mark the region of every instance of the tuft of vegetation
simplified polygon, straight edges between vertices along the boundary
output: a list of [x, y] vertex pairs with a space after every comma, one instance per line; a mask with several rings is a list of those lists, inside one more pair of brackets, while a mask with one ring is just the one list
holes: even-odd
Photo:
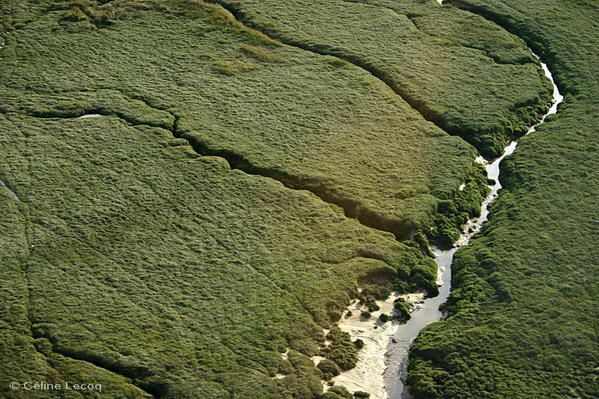
[[281, 55], [272, 50], [265, 47], [262, 47], [250, 45], [242, 45], [241, 50], [242, 52], [251, 56], [259, 61], [266, 62], [274, 62], [276, 63], [285, 61], [285, 58]]
[[410, 319], [411, 318], [410, 313], [410, 307], [408, 302], [403, 298], [399, 298], [395, 300], [394, 305], [394, 318], [395, 318], [401, 321], [406, 321]]
[[552, 117], [533, 134], [523, 139], [515, 154], [502, 163], [501, 181], [504, 188], [491, 210], [490, 220], [479, 237], [456, 254], [452, 273], [452, 294], [446, 308], [451, 317], [424, 330], [411, 348], [409, 377], [410, 391], [418, 398], [484, 398], [488, 399], [569, 398], [599, 398], [596, 367], [599, 362], [599, 349], [597, 332], [599, 285], [596, 256], [599, 251], [597, 239], [597, 200], [599, 193], [599, 138], [597, 134], [597, 102], [599, 87], [596, 78], [599, 42], [596, 26], [599, 15], [597, 5], [587, 1], [563, 2], [556, 0], [453, 0], [453, 4], [484, 16], [525, 39], [547, 63], [565, 97], [557, 115]]
[[480, 205], [488, 193], [488, 182], [484, 168], [477, 163], [473, 168], [472, 172], [464, 182], [464, 189], [458, 192], [454, 198], [442, 201], [438, 203], [434, 226], [428, 232], [429, 237], [439, 246], [445, 248], [450, 248], [453, 244], [460, 236], [462, 232], [462, 227], [469, 219], [478, 215], [480, 211]]
[[322, 399], [353, 399], [353, 396], [345, 387], [341, 386], [333, 385], [322, 397]]
[[317, 367], [322, 372], [323, 378], [323, 379], [327, 381], [336, 376], [340, 374], [340, 369], [338, 365], [334, 362], [330, 360], [326, 359], [325, 359], [320, 362], [319, 363]]
[[322, 349], [322, 354], [329, 360], [335, 363], [341, 370], [345, 371], [354, 367], [357, 361], [357, 356], [358, 346], [352, 342], [349, 334], [340, 330], [337, 326], [333, 326], [330, 331], [327, 337], [331, 342], [331, 344]]

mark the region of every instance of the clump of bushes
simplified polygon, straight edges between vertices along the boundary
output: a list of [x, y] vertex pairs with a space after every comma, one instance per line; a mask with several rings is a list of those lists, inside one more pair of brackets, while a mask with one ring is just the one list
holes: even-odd
[[383, 283], [384, 284], [368, 285], [361, 293], [361, 297], [366, 298], [372, 298], [372, 300], [383, 300], [387, 298], [391, 293], [390, 287]]
[[436, 244], [444, 248], [450, 248], [459, 237], [461, 233], [461, 228], [470, 218], [479, 214], [481, 204], [488, 191], [488, 184], [486, 172], [481, 165], [476, 164], [472, 169], [465, 181], [465, 188], [461, 191], [457, 191], [453, 199], [440, 201], [437, 205], [437, 214], [435, 217], [434, 226], [429, 235]]
[[330, 360], [326, 359], [324, 359], [319, 363], [317, 367], [321, 371], [323, 375], [323, 379], [328, 381], [329, 380], [335, 376], [339, 375], [341, 370], [340, 369], [338, 365], [334, 362]]
[[323, 349], [323, 355], [329, 360], [335, 363], [342, 370], [348, 370], [356, 366], [357, 360], [357, 353], [358, 349], [355, 344], [351, 340], [349, 334], [340, 330], [337, 326], [334, 326], [326, 337], [332, 342], [329, 346]]
[[406, 321], [410, 319], [411, 317], [409, 312], [410, 310], [408, 302], [403, 298], [399, 298], [395, 300], [394, 305], [394, 317], [399, 320], [402, 321]]
[[113, 22], [114, 13], [111, 5], [106, 1], [100, 2], [100, 5], [93, 5], [86, 1], [73, 1], [70, 9], [65, 14], [62, 19], [62, 21], [75, 23], [77, 22], [88, 21], [96, 27], [105, 27], [110, 26]]
[[77, 7], [72, 7], [66, 14], [63, 20], [71, 22], [76, 22], [83, 21], [88, 19], [88, 17], [83, 11], [81, 8], [76, 6]]
[[367, 296], [362, 296], [360, 300], [360, 303], [368, 308], [369, 311], [372, 312], [379, 310], [380, 308], [376, 303], [375, 298], [369, 295]]
[[426, 291], [428, 296], [436, 296], [438, 293], [438, 287], [436, 282], [438, 269], [437, 264], [431, 259], [423, 259], [420, 263], [413, 267], [408, 281], [412, 291], [420, 289]]
[[353, 396], [345, 387], [341, 386], [332, 386], [329, 390], [322, 395], [321, 394], [321, 399], [353, 399]]

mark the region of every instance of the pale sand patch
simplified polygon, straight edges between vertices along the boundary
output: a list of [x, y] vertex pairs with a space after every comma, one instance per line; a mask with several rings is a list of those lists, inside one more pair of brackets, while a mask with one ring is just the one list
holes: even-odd
[[[399, 295], [393, 292], [386, 301], [376, 301], [381, 309], [371, 313], [371, 317], [367, 320], [360, 315], [364, 307], [356, 300], [351, 303], [338, 325], [341, 330], [350, 334], [352, 340], [361, 339], [364, 343], [364, 347], [358, 352], [358, 361], [356, 367], [344, 372], [332, 379], [335, 385], [344, 385], [350, 392], [363, 391], [370, 393], [370, 399], [388, 399], [384, 378], [384, 374], [386, 367], [386, 356], [387, 348], [391, 339], [397, 331], [399, 324], [396, 320], [385, 323], [378, 322], [380, 314], [385, 313], [391, 317], [394, 307], [394, 301], [400, 297], [409, 302], [412, 310], [417, 306], [421, 306], [425, 295], [421, 293]], [[348, 312], [351, 312], [351, 316], [347, 317]]]
[[321, 361], [326, 359], [325, 357], [316, 355], [318, 356], [315, 356], [311, 357], [311, 359], [314, 363], [315, 366], [317, 366]]

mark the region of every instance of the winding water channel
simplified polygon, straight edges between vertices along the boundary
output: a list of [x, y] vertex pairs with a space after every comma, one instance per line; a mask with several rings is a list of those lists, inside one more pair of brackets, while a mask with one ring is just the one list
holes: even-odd
[[[452, 248], [447, 250], [442, 250], [436, 247], [431, 248], [435, 255], [440, 281], [439, 295], [435, 297], [426, 299], [421, 307], [417, 308], [411, 315], [411, 319], [405, 324], [399, 326], [388, 348], [386, 361], [385, 382], [388, 395], [392, 399], [407, 399], [411, 397], [405, 386], [409, 348], [412, 342], [423, 328], [432, 323], [441, 320], [443, 316], [439, 308], [448, 298], [450, 293], [451, 273], [451, 267], [454, 255], [459, 248], [468, 245], [472, 237], [478, 233], [488, 219], [489, 207], [497, 197], [499, 191], [502, 187], [499, 180], [501, 160], [515, 152], [518, 142], [514, 140], [505, 147], [501, 156], [495, 160], [489, 161], [481, 157], [476, 160], [484, 165], [488, 179], [495, 183], [490, 187], [490, 192], [481, 205], [480, 216], [470, 219], [463, 228], [463, 232]], [[553, 100], [551, 106], [538, 123], [530, 127], [526, 134], [534, 132], [545, 120], [548, 116], [556, 113], [558, 106], [563, 99], [550, 71], [545, 63], [540, 62], [545, 75], [550, 81], [553, 87]], [[540, 60], [538, 56], [533, 53], [536, 58]]]

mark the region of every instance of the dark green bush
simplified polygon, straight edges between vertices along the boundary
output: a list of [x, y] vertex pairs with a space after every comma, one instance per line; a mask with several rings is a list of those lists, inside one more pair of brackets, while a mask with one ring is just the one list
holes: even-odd
[[329, 380], [333, 377], [339, 375], [340, 371], [339, 366], [334, 362], [330, 360], [326, 359], [325, 359], [320, 362], [319, 363], [317, 367], [321, 371], [323, 375], [323, 379], [328, 381]]
[[329, 389], [329, 392], [333, 392], [343, 399], [352, 399], [352, 395], [344, 386], [340, 386], [337, 385], [333, 386]]

